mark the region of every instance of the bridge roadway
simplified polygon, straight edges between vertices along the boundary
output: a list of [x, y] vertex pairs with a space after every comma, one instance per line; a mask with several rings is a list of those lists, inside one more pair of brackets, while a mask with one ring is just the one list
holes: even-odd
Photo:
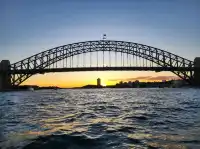
[[13, 74], [35, 74], [39, 73], [41, 74], [55, 72], [67, 72], [84, 71], [154, 71], [158, 72], [163, 71], [200, 71], [200, 67], [110, 67], [104, 66], [106, 67], [84, 67], [66, 68], [48, 68], [34, 69], [30, 69], [12, 70], [8, 70], [10, 71], [6, 73]]

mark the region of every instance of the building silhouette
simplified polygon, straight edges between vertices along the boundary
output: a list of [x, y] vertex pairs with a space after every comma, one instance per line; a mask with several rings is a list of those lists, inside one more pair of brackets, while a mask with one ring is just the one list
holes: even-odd
[[97, 86], [100, 87], [101, 85], [101, 79], [99, 77], [97, 80]]

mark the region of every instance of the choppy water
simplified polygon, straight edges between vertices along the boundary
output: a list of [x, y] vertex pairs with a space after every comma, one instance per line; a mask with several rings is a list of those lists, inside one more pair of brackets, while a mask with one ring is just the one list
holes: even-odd
[[97, 149], [117, 148], [121, 149], [132, 148], [189, 148], [200, 149], [200, 89], [98, 89], [66, 90], [62, 90], [50, 90], [15, 92], [0, 93], [0, 148], [17, 148], [32, 149], [36, 148], [43, 149], [77, 149], [82, 148], [88, 149], [92, 148]]

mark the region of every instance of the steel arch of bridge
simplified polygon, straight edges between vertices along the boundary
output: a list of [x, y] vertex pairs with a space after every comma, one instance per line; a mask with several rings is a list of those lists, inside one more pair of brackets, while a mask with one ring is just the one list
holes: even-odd
[[[17, 74], [15, 71], [25, 70], [29, 70], [44, 69], [53, 64], [61, 60], [81, 54], [91, 52], [108, 51], [119, 52], [128, 54], [148, 60], [164, 68], [180, 67], [189, 68], [194, 68], [194, 62], [179, 56], [163, 50], [153, 47], [137, 43], [121, 41], [103, 40], [99, 40], [97, 41], [90, 41], [74, 43], [61, 46], [41, 52], [32, 56], [12, 64], [11, 63], [11, 67], [12, 75], [11, 81], [12, 85], [19, 85], [34, 74], [32, 73]], [[175, 74], [184, 80], [191, 82], [193, 79], [193, 71], [188, 71], [181, 70], [183, 71], [171, 71]]]

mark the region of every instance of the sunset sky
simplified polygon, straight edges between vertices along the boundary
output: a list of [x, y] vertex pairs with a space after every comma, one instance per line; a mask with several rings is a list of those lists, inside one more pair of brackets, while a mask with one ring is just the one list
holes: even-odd
[[[98, 40], [102, 39], [102, 35], [106, 32], [108, 40], [112, 40], [129, 41], [144, 44], [165, 50], [191, 60], [200, 55], [200, 0], [98, 0], [100, 1], [92, 0], [0, 0], [0, 60], [4, 59], [8, 59], [13, 63], [42, 51], [47, 50], [59, 46], [77, 42], [92, 40]], [[171, 72], [162, 72], [158, 73], [152, 72], [83, 72], [53, 73], [41, 75], [34, 75], [22, 84], [34, 84], [43, 86], [54, 85], [65, 87], [71, 87], [97, 83], [96, 78], [101, 78], [104, 84], [114, 84], [120, 80], [125, 81], [133, 80], [150, 81], [171, 79], [175, 77]]]

